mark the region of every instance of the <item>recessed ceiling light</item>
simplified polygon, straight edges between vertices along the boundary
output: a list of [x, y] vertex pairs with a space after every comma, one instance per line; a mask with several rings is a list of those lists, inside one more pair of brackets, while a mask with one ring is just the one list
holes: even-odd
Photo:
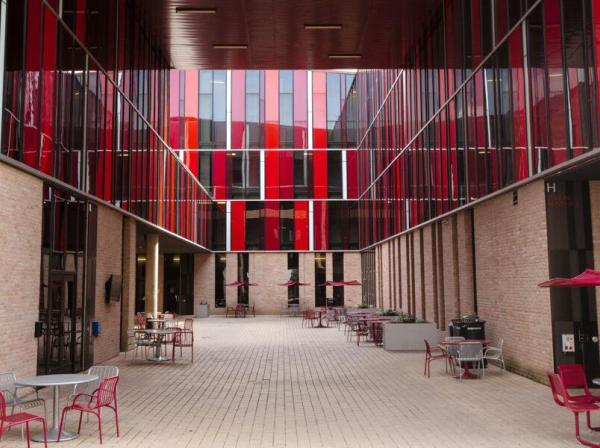
[[205, 14], [216, 14], [217, 10], [213, 8], [207, 8], [185, 7], [176, 7], [175, 9], [176, 13], [184, 13]]
[[248, 48], [248, 45], [244, 44], [214, 44], [212, 49], [225, 50], [244, 50]]
[[359, 54], [330, 54], [329, 57], [331, 59], [360, 59], [362, 56]]
[[342, 29], [342, 25], [340, 24], [305, 24], [304, 27], [307, 30], [338, 30]]

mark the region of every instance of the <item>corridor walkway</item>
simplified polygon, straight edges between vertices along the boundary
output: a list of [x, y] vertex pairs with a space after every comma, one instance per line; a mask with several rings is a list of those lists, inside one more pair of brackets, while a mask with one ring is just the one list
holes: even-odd
[[[105, 447], [150, 448], [243, 447], [466, 447], [577, 447], [573, 434], [571, 414], [553, 405], [548, 388], [521, 377], [493, 369], [483, 381], [459, 381], [444, 375], [443, 363], [432, 365], [432, 379], [422, 377], [422, 353], [389, 353], [380, 348], [346, 343], [343, 333], [335, 329], [301, 329], [301, 319], [270, 317], [230, 319], [216, 318], [195, 321], [196, 341], [195, 363], [153, 364], [121, 357], [112, 361], [121, 368], [120, 398], [121, 436], [117, 441], [110, 411], [104, 415]], [[60, 444], [61, 447], [98, 447], [96, 421], [84, 424], [81, 439]], [[12, 431], [0, 447], [26, 446], [20, 440], [19, 431]], [[73, 415], [67, 427], [74, 428], [77, 421]]]

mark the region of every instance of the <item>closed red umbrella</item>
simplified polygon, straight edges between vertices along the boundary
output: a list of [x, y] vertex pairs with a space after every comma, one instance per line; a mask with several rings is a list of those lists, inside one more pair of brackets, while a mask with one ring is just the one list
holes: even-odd
[[242, 281], [236, 281], [231, 283], [225, 284], [225, 286], [233, 286], [237, 287], [242, 286], [258, 286], [258, 284], [257, 283], [253, 283]]
[[326, 282], [319, 285], [320, 286], [333, 286], [337, 287], [342, 286], [361, 286], [361, 283], [357, 280], [351, 280], [349, 281], [326, 281]]
[[277, 284], [280, 286], [297, 286], [295, 285], [302, 286], [309, 286], [310, 284], [297, 281], [293, 281], [291, 280], [287, 282], [282, 284]]
[[571, 278], [567, 278], [557, 277], [541, 283], [537, 286], [542, 287], [591, 287], [600, 286], [600, 271], [596, 271], [591, 269], [585, 269], [582, 273]]

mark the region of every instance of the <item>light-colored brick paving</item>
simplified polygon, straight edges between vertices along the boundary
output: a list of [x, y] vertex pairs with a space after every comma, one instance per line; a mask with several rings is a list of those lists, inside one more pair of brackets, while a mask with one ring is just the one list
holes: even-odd
[[[149, 448], [154, 447], [361, 447], [576, 447], [580, 445], [574, 441], [571, 414], [553, 405], [548, 388], [519, 376], [492, 369], [483, 380], [459, 381], [445, 375], [443, 364], [432, 365], [432, 379], [422, 377], [422, 353], [390, 353], [378, 348], [347, 343], [343, 334], [335, 329], [302, 329], [300, 319], [272, 317], [244, 319], [213, 318], [196, 321], [195, 363], [157, 364], [126, 360], [122, 356], [110, 362], [121, 368], [120, 399], [121, 437], [116, 440], [111, 411], [105, 412], [105, 447]], [[61, 444], [65, 447], [98, 447], [96, 423], [91, 416], [79, 439]], [[13, 447], [24, 446], [17, 431], [12, 431], [0, 446]], [[67, 427], [74, 429], [76, 421], [74, 414]]]

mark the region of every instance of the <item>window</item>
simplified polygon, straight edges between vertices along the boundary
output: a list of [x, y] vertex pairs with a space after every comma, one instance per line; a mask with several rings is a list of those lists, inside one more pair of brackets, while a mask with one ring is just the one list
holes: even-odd
[[283, 250], [294, 250], [294, 202], [280, 202], [280, 248]]
[[229, 154], [231, 161], [231, 197], [234, 199], [256, 199], [260, 197], [260, 153], [256, 151], [243, 151], [230, 153]]
[[246, 117], [245, 148], [260, 148], [264, 147], [264, 139], [262, 129], [262, 125], [264, 121], [264, 99], [262, 85], [264, 81], [263, 72], [258, 70], [248, 70], [246, 73]]
[[224, 148], [226, 144], [226, 70], [202, 70], [199, 74], [199, 117], [200, 119], [199, 142], [199, 148]]
[[328, 187], [328, 197], [334, 199], [339, 199], [343, 198], [342, 171], [342, 152], [337, 150], [327, 152], [327, 165]]
[[304, 199], [312, 197], [312, 165], [311, 161], [312, 157], [308, 151], [294, 151], [294, 197], [298, 199]]
[[[238, 273], [237, 277], [238, 281], [243, 282], [249, 282], [249, 253], [240, 253], [237, 258], [238, 266]], [[237, 287], [238, 300], [238, 304], [249, 304], [249, 285], [244, 285]]]
[[327, 136], [328, 147], [333, 148], [338, 148], [342, 147], [342, 138], [341, 127], [339, 121], [341, 117], [341, 109], [340, 74], [336, 73], [327, 73]]
[[326, 253], [314, 253], [315, 279], [315, 306], [326, 306], [326, 287], [321, 285], [326, 282]]
[[[332, 254], [333, 262], [333, 281], [344, 281], [344, 254], [337, 252]], [[333, 303], [330, 304], [333, 306], [344, 306], [344, 286], [333, 286]]]
[[215, 254], [215, 308], [224, 308], [226, 305], [225, 287], [226, 269], [226, 254]]
[[263, 202], [247, 202], [245, 211], [246, 225], [246, 250], [264, 250], [264, 204]]
[[[288, 253], [287, 259], [288, 271], [288, 281], [292, 281], [299, 282], [299, 253]], [[299, 304], [299, 285], [295, 284], [297, 285], [288, 286], [288, 305]]]
[[226, 220], [225, 203], [214, 203], [212, 209], [212, 232], [213, 236], [212, 247], [213, 250], [226, 250]]

